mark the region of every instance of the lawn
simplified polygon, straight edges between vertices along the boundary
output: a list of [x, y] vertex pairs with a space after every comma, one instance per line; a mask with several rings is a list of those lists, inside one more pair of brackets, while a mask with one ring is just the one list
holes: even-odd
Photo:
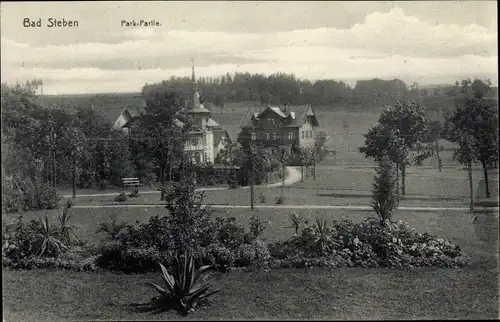
[[[447, 237], [462, 247], [464, 252], [471, 255], [473, 262], [471, 266], [463, 269], [439, 269], [431, 268], [407, 270], [387, 269], [364, 269], [360, 268], [327, 270], [323, 269], [286, 269], [248, 272], [236, 271], [226, 275], [219, 275], [216, 283], [221, 292], [212, 299], [211, 305], [190, 315], [190, 319], [424, 319], [481, 319], [498, 317], [498, 214], [488, 213], [479, 213], [477, 222], [472, 224], [472, 214], [451, 211], [439, 213], [398, 213], [395, 218], [407, 221], [419, 231], [427, 231]], [[49, 270], [19, 271], [3, 270], [4, 320], [55, 320], [62, 319], [81, 320], [132, 319], [151, 320], [180, 319], [174, 312], [158, 315], [141, 312], [141, 304], [145, 304], [154, 294], [143, 282], [160, 280], [156, 274], [127, 275], [107, 273], [83, 273]], [[253, 211], [238, 209], [229, 211], [215, 211], [214, 216], [234, 216], [245, 225], [251, 213], [270, 221], [264, 239], [286, 238], [293, 232], [286, 228], [289, 210], [266, 210]], [[93, 231], [98, 222], [111, 216], [108, 209], [96, 209], [90, 212], [83, 209], [74, 209], [74, 219], [87, 227], [85, 236], [95, 238]], [[138, 219], [144, 221], [153, 213], [163, 212], [163, 209], [123, 209], [116, 209], [116, 215], [120, 218], [131, 221]], [[304, 213], [312, 220], [317, 214], [337, 219], [361, 220], [369, 216], [367, 212], [334, 213], [323, 211], [308, 211]]]
[[[222, 291], [213, 297], [209, 307], [202, 308], [187, 317], [195, 320], [206, 319], [226, 320], [240, 319], [391, 319], [481, 319], [498, 317], [498, 298], [495, 272], [484, 270], [456, 269], [427, 269], [409, 270], [363, 269], [337, 269], [331, 272], [321, 269], [315, 269], [308, 272], [301, 270], [287, 270], [247, 272], [234, 272], [223, 278], [218, 279], [217, 286]], [[130, 275], [81, 273], [47, 270], [31, 271], [4, 271], [4, 321], [46, 320], [161, 320], [182, 319], [173, 312], [157, 315], [140, 312], [140, 308], [154, 295], [154, 291], [143, 284], [147, 281], [159, 281], [159, 276], [154, 274]]]
[[[292, 205], [371, 205], [371, 192], [375, 171], [370, 168], [352, 168], [329, 166], [317, 166], [316, 181], [310, 176], [305, 180], [284, 188], [285, 204]], [[409, 168], [407, 172], [406, 187], [406, 195], [401, 197], [401, 206], [467, 207], [469, 202], [469, 186], [466, 172], [458, 169], [446, 168], [440, 174], [436, 169], [428, 168]], [[231, 189], [227, 190], [220, 190], [206, 191], [206, 203], [211, 204], [234, 205], [249, 205], [250, 189]], [[259, 196], [265, 196], [265, 205], [274, 205], [278, 197], [282, 194], [281, 187], [271, 188], [255, 187], [256, 205], [261, 203]], [[114, 201], [115, 195], [96, 197], [77, 197], [75, 204], [83, 205], [119, 204]], [[485, 200], [485, 190], [481, 172], [478, 168], [474, 174], [475, 197], [478, 202]], [[129, 199], [125, 204], [159, 204], [160, 194], [143, 194], [136, 198]], [[490, 171], [490, 178], [491, 202], [498, 202], [498, 170]], [[116, 196], [119, 191], [114, 189]]]

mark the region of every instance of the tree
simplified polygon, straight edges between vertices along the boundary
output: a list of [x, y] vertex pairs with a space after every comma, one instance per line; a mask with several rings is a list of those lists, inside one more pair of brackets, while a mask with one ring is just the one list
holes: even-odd
[[442, 161], [439, 154], [440, 150], [439, 146], [439, 142], [438, 142], [441, 137], [442, 129], [442, 125], [440, 121], [438, 120], [432, 120], [430, 121], [429, 122], [429, 134], [428, 141], [432, 144], [434, 145], [434, 151], [436, 154], [438, 165], [439, 172], [441, 172], [442, 168]]
[[[455, 152], [456, 157], [462, 164], [467, 165], [468, 169], [472, 167], [472, 163], [476, 160], [481, 161], [485, 179], [486, 197], [490, 197], [488, 177], [488, 166], [495, 162], [498, 157], [498, 113], [495, 106], [489, 101], [483, 98], [484, 87], [479, 85], [477, 80], [471, 83], [469, 79], [462, 81], [462, 92], [466, 94], [458, 105], [454, 114], [449, 117], [446, 122], [446, 134], [449, 140], [459, 145]], [[475, 84], [476, 90], [471, 89], [471, 84]], [[471, 172], [469, 176], [471, 179]]]
[[175, 250], [183, 252], [193, 250], [198, 246], [202, 244], [203, 232], [209, 227], [211, 212], [210, 208], [203, 204], [204, 196], [204, 192], [195, 192], [196, 186], [194, 173], [190, 171], [183, 180], [175, 183], [165, 191], [166, 208], [168, 211], [168, 224], [171, 236], [174, 242]]
[[166, 175], [168, 170], [168, 180], [171, 180], [173, 166], [181, 163], [186, 136], [186, 132], [189, 131], [187, 123], [185, 121], [181, 127], [178, 122], [181, 117], [180, 112], [184, 105], [184, 102], [175, 91], [165, 91], [163, 92], [155, 92], [149, 96], [146, 103], [145, 112], [141, 117], [136, 127], [132, 128], [136, 136], [143, 138], [142, 144], [147, 156], [152, 157], [160, 172], [160, 179], [163, 185], [166, 180]]
[[432, 150], [426, 144], [428, 133], [428, 122], [423, 108], [417, 102], [403, 101], [398, 101], [394, 107], [388, 108], [381, 113], [378, 124], [371, 128], [365, 136], [365, 145], [359, 148], [359, 151], [367, 157], [374, 158], [375, 162], [380, 162], [384, 156], [388, 156], [401, 172], [402, 188], [402, 194], [406, 194], [405, 184], [406, 166], [413, 164], [419, 165], [432, 154]]
[[225, 100], [223, 94], [219, 94], [215, 96], [214, 101], [214, 105], [218, 107], [220, 107], [221, 113], [222, 115], [223, 113], [224, 106], [225, 104]]
[[378, 163], [372, 195], [372, 206], [379, 218], [381, 225], [385, 226], [389, 225], [392, 217], [397, 208], [399, 201], [399, 191], [397, 187], [397, 180], [394, 174], [394, 168], [388, 156], [383, 156]]
[[286, 171], [286, 167], [291, 156], [290, 150], [288, 147], [284, 146], [278, 146], [276, 150], [277, 154], [277, 158], [279, 162], [281, 169], [282, 182], [281, 197], [285, 196], [284, 195], [285, 177]]

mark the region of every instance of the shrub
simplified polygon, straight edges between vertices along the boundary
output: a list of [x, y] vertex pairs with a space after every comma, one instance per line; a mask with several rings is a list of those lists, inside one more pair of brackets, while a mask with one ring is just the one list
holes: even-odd
[[127, 197], [125, 193], [120, 193], [119, 195], [115, 197], [115, 201], [118, 202], [122, 202], [127, 201]]
[[96, 266], [113, 271], [119, 271], [127, 273], [138, 273], [151, 272], [155, 270], [159, 261], [166, 263], [171, 260], [169, 253], [159, 251], [153, 247], [130, 247], [120, 242], [115, 241], [109, 242], [101, 246], [99, 255], [96, 260]]
[[284, 204], [285, 202], [285, 198], [284, 196], [280, 196], [276, 198], [276, 204]]
[[151, 187], [157, 182], [157, 177], [155, 173], [150, 171], [150, 172], [147, 173], [144, 180], [146, 182], [143, 182]]
[[258, 196], [260, 203], [265, 203], [266, 201], [266, 196], [263, 194], [261, 194]]
[[218, 290], [210, 290], [211, 286], [206, 277], [206, 273], [210, 266], [203, 266], [198, 269], [195, 268], [193, 256], [185, 253], [184, 255], [178, 255], [174, 258], [170, 268], [170, 272], [160, 263], [161, 273], [164, 287], [162, 287], [154, 283], [146, 283], [159, 292], [160, 296], [152, 299], [153, 306], [161, 311], [173, 308], [183, 315], [186, 315], [199, 305], [206, 303], [206, 299], [212, 295], [218, 292]]
[[47, 184], [48, 183], [36, 181], [34, 182], [29, 179], [14, 182], [14, 180], [9, 178], [2, 178], [2, 209], [7, 212], [16, 212], [32, 210], [54, 209], [58, 207], [61, 198], [54, 187]]
[[100, 190], [104, 190], [103, 191], [108, 189], [109, 184], [109, 180], [105, 179], [100, 179], [102, 180], [99, 180], [98, 187]]
[[137, 188], [133, 188], [135, 189], [129, 194], [129, 197], [134, 198], [138, 197], [140, 196], [139, 192]]
[[425, 234], [419, 234], [402, 222], [395, 223], [387, 227], [382, 225], [378, 222], [374, 224], [364, 222], [359, 224], [348, 221], [334, 222], [330, 228], [323, 221], [319, 220], [314, 226], [303, 229], [301, 235], [282, 242], [271, 244], [269, 250], [272, 257], [271, 263], [272, 267], [304, 267], [308, 265], [328, 265], [336, 267], [401, 267], [422, 266], [445, 267], [460, 267], [468, 264], [468, 259], [462, 255], [459, 246], [451, 244], [448, 240]]
[[112, 221], [108, 222], [104, 222], [100, 223], [99, 227], [96, 232], [99, 233], [103, 232], [107, 234], [107, 239], [112, 240], [113, 240], [117, 239], [120, 233], [126, 228], [127, 224], [125, 221], [119, 222], [116, 221], [118, 220], [114, 219]]
[[258, 240], [253, 243], [253, 245], [255, 248], [255, 259], [254, 264], [258, 267], [267, 267], [269, 263], [269, 261], [271, 257], [269, 250], [266, 243], [262, 241]]
[[249, 219], [250, 223], [250, 233], [252, 237], [256, 238], [262, 235], [262, 234], [266, 228], [268, 222], [264, 222], [259, 219], [259, 218], [255, 216], [251, 216]]
[[204, 197], [204, 193], [200, 193], [195, 191], [197, 187], [194, 176], [188, 176], [183, 180], [175, 184], [169, 189], [167, 189], [165, 196], [167, 210], [169, 215], [167, 218], [167, 224], [169, 231], [169, 237], [173, 240], [175, 251], [195, 250], [202, 242], [206, 238], [204, 233], [208, 228], [210, 224], [211, 209], [203, 204]]
[[196, 257], [205, 265], [213, 265], [215, 269], [223, 272], [227, 272], [234, 264], [235, 260], [235, 255], [231, 250], [220, 244], [213, 244], [206, 247], [198, 249]]
[[241, 266], [247, 266], [253, 264], [256, 258], [256, 250], [253, 244], [241, 244], [236, 250], [236, 265]]
[[382, 225], [388, 225], [399, 203], [399, 192], [397, 186], [397, 179], [395, 178], [392, 164], [387, 156], [384, 156], [378, 166], [372, 196], [372, 207], [379, 218]]
[[237, 223], [235, 217], [225, 218], [227, 219], [216, 218], [212, 225], [217, 237], [218, 242], [229, 248], [233, 249], [238, 247], [245, 242], [245, 232], [243, 227]]

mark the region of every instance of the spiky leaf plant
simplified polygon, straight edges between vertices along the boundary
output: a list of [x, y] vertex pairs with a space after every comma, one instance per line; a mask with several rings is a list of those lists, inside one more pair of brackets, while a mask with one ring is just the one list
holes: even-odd
[[293, 228], [295, 232], [295, 236], [297, 236], [301, 226], [306, 222], [306, 219], [302, 213], [296, 214], [298, 213], [294, 212], [289, 215], [289, 220], [291, 225], [285, 228]]
[[116, 239], [116, 238], [123, 229], [126, 228], [127, 224], [125, 221], [119, 222], [118, 223], [116, 219], [111, 220], [113, 221], [107, 222], [101, 222], [96, 232], [98, 233], [103, 232], [107, 234], [109, 239], [112, 240]]
[[69, 199], [65, 206], [63, 210], [59, 212], [58, 218], [60, 230], [59, 235], [61, 241], [65, 243], [70, 243], [71, 241], [71, 235], [72, 235], [76, 236], [75, 231], [76, 227], [72, 225], [68, 224], [72, 214], [70, 210], [70, 209], [72, 205], [70, 199]]
[[46, 213], [43, 220], [40, 219], [41, 226], [40, 231], [37, 236], [40, 242], [39, 256], [45, 256], [43, 255], [54, 256], [58, 256], [65, 250], [67, 250], [67, 246], [59, 239], [57, 227], [53, 226], [50, 222], [47, 214]]
[[164, 288], [154, 283], [149, 282], [146, 284], [157, 290], [161, 295], [153, 299], [153, 304], [160, 310], [167, 310], [173, 307], [182, 315], [186, 315], [199, 305], [204, 304], [209, 296], [219, 292], [219, 290], [210, 290], [211, 284], [207, 280], [209, 274], [206, 274], [207, 270], [211, 268], [211, 265], [203, 266], [198, 269], [195, 268], [194, 260], [192, 255], [187, 252], [183, 254], [177, 254], [174, 258], [171, 267], [171, 274], [160, 262], [161, 274], [164, 284]]
[[328, 223], [326, 219], [322, 218], [316, 218], [316, 222], [313, 226], [313, 238], [309, 244], [310, 249], [315, 252], [321, 256], [324, 256], [327, 252], [331, 251], [332, 247], [335, 243], [332, 238], [332, 230], [328, 227]]

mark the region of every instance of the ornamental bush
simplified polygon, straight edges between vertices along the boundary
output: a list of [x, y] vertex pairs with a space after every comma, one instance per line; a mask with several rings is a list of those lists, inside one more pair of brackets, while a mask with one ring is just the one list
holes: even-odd
[[[335, 267], [419, 267], [423, 266], [442, 267], [460, 267], [468, 264], [468, 258], [463, 255], [459, 246], [453, 244], [445, 238], [441, 238], [425, 233], [418, 233], [403, 222], [394, 223], [387, 227], [380, 223], [361, 223], [357, 224], [350, 221], [333, 222], [332, 227], [327, 232], [327, 238], [311, 227], [306, 227], [300, 236], [296, 236], [286, 241], [272, 244], [268, 247], [272, 258], [271, 262], [273, 267], [304, 267], [310, 265], [330, 266]], [[322, 239], [327, 243], [326, 251], [322, 254], [311, 250], [311, 245]]]

